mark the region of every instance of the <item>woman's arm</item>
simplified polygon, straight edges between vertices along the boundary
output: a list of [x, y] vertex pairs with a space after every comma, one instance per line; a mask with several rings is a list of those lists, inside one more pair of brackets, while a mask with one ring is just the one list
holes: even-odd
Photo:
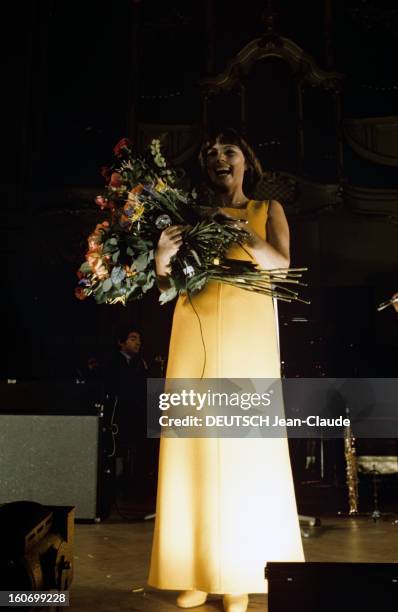
[[253, 230], [249, 229], [244, 225], [241, 226], [247, 230], [250, 236], [246, 244], [248, 250], [262, 269], [288, 268], [290, 264], [290, 237], [288, 223], [282, 206], [277, 200], [272, 200], [269, 207], [266, 229], [267, 240], [265, 241]]

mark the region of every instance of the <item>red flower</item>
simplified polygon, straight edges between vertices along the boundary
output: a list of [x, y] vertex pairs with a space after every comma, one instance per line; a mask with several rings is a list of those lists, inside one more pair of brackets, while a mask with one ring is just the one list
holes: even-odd
[[87, 296], [83, 287], [78, 286], [78, 287], [75, 288], [75, 297], [80, 300], [82, 300], [86, 299]]
[[115, 188], [119, 188], [120, 187], [122, 183], [120, 174], [116, 172], [113, 172], [111, 175], [110, 181], [110, 185]]
[[113, 150], [116, 157], [123, 157], [124, 154], [131, 149], [132, 145], [131, 141], [127, 138], [122, 138], [116, 145]]
[[102, 196], [96, 196], [95, 201], [95, 202], [99, 207], [100, 205], [101, 210], [108, 207], [108, 199]]

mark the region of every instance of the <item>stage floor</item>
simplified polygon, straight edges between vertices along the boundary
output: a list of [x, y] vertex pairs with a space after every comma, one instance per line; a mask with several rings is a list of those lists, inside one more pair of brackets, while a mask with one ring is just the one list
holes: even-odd
[[[158, 591], [146, 587], [146, 581], [154, 521], [144, 522], [124, 521], [115, 513], [101, 524], [76, 524], [74, 555], [74, 579], [70, 593], [71, 607], [74, 612], [113, 612], [125, 610], [131, 612], [176, 612], [174, 592]], [[398, 563], [398, 515], [391, 515], [375, 523], [370, 518], [364, 517], [354, 519], [338, 517], [321, 517], [321, 526], [313, 529], [309, 537], [303, 537], [306, 561], [385, 562]], [[194, 609], [202, 612], [220, 612], [222, 608], [221, 596], [213, 596], [206, 605]], [[267, 611], [266, 595], [252, 595], [250, 601], [249, 610]]]

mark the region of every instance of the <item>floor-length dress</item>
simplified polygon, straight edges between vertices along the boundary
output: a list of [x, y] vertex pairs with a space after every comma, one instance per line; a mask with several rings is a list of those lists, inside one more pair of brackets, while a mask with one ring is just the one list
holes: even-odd
[[[304, 561], [287, 440], [283, 438], [165, 438], [161, 440], [156, 518], [150, 570], [148, 581], [150, 585], [162, 589], [182, 590], [195, 589], [213, 593], [259, 593], [268, 591], [263, 571], [267, 561]], [[204, 341], [206, 352], [205, 378], [280, 378], [280, 365], [276, 326], [272, 298], [213, 281], [192, 298], [196, 314], [187, 296], [178, 298], [174, 314], [167, 372], [167, 378], [201, 378], [204, 360]], [[225, 212], [233, 216], [247, 219], [251, 228], [265, 239], [269, 203], [250, 200], [245, 209], [225, 208]], [[233, 247], [227, 255], [240, 259], [250, 259], [249, 254], [240, 247]], [[198, 315], [202, 326], [203, 342], [198, 319]]]

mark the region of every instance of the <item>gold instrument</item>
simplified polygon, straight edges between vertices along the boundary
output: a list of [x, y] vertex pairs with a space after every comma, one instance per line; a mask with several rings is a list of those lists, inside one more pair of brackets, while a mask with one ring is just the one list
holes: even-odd
[[351, 426], [346, 426], [344, 429], [344, 450], [346, 465], [346, 480], [348, 491], [349, 513], [350, 516], [354, 516], [358, 514], [358, 472], [356, 450], [355, 438], [352, 433]]

